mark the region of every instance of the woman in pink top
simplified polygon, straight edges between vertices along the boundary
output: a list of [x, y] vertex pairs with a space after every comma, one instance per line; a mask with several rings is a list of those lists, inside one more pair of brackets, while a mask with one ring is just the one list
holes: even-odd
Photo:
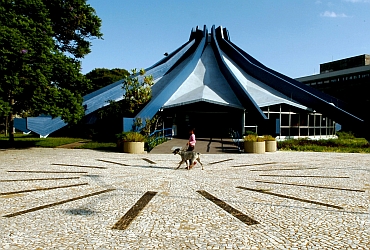
[[[195, 147], [196, 141], [194, 131], [194, 129], [191, 129], [189, 132], [190, 135], [189, 140], [187, 144], [188, 148], [187, 151], [193, 151]], [[192, 163], [192, 160], [189, 160], [189, 164], [191, 167]], [[194, 166], [196, 163], [197, 162], [194, 162]]]
[[193, 151], [195, 147], [196, 141], [194, 131], [194, 129], [191, 129], [189, 132], [190, 135], [188, 143], [187, 142], [188, 150], [186, 151]]

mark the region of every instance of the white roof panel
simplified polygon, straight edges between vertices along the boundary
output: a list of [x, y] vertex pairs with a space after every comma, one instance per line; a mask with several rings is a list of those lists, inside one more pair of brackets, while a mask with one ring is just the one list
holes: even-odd
[[211, 45], [207, 45], [203, 53], [194, 70], [178, 89], [164, 105], [164, 108], [175, 106], [183, 105], [200, 101], [204, 101], [243, 109], [241, 104], [228, 83], [220, 71], [213, 51]]
[[234, 62], [229, 58], [226, 54], [222, 53], [223, 58], [231, 71], [242, 85], [244, 88], [257, 104], [260, 107], [264, 107], [283, 103], [300, 108], [305, 110], [308, 109], [306, 106], [302, 105], [286, 96], [278, 91], [272, 88], [260, 81], [251, 76], [245, 72]]

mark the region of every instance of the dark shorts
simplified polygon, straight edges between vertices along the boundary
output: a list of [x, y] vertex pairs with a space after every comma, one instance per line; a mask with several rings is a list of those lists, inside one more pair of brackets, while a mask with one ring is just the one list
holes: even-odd
[[190, 145], [189, 144], [187, 151], [193, 151], [194, 150], [194, 146]]

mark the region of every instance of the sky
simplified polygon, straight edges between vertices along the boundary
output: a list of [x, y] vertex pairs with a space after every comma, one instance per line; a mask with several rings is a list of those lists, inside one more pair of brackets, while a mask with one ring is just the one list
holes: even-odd
[[227, 27], [232, 42], [266, 66], [290, 77], [295, 78], [319, 73], [319, 64], [363, 54], [370, 54], [370, 0], [210, 0], [87, 0], [88, 4], [92, 6], [102, 21], [103, 40], [97, 39], [92, 40], [92, 52], [82, 60], [82, 73], [86, 74], [96, 68], [121, 68], [129, 70], [135, 68], [147, 68], [163, 58], [165, 52], [170, 53], [188, 41], [192, 28], [199, 26], [202, 30], [205, 24], [209, 31], [213, 25]]

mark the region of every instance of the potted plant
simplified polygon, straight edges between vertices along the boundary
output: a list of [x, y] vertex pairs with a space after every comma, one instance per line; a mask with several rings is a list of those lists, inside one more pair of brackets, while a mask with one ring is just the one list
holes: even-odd
[[276, 152], [277, 148], [277, 144], [276, 140], [273, 136], [269, 135], [264, 135], [263, 138], [265, 141], [265, 151], [268, 152]]
[[147, 138], [143, 135], [137, 132], [123, 132], [117, 135], [118, 140], [117, 141], [117, 146], [120, 150], [121, 152], [128, 153], [139, 154], [144, 153], [144, 146]]
[[265, 153], [265, 140], [262, 138], [254, 134], [250, 134], [244, 137], [244, 152], [249, 153], [256, 153], [261, 154]]

